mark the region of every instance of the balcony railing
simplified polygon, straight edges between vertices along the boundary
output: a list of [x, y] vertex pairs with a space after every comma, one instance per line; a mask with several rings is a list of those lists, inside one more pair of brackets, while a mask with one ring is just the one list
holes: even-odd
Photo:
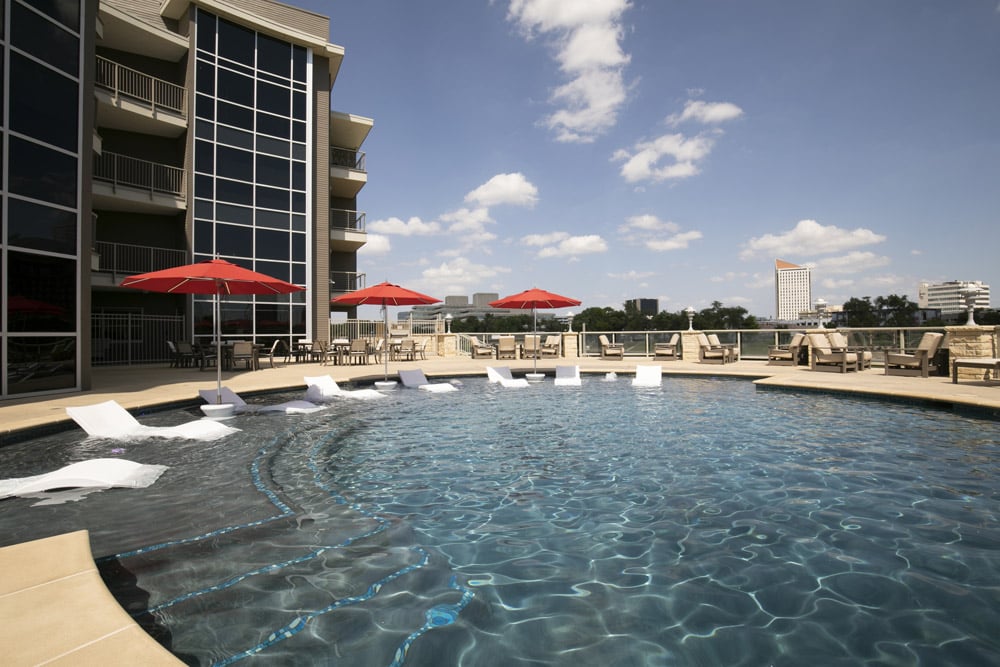
[[125, 156], [105, 150], [102, 154], [95, 156], [94, 167], [94, 179], [111, 183], [116, 187], [123, 186], [144, 190], [149, 192], [173, 195], [180, 197], [184, 197], [184, 170], [180, 168]]
[[340, 148], [330, 146], [330, 166], [337, 166], [357, 170], [362, 172], [366, 171], [365, 158], [365, 153], [348, 149]]
[[330, 229], [343, 229], [361, 232], [365, 232], [365, 212], [340, 209], [330, 209]]
[[118, 274], [134, 274], [185, 265], [188, 261], [187, 251], [183, 250], [100, 241], [94, 243], [94, 250], [99, 256], [99, 261], [96, 270]]
[[117, 97], [127, 97], [132, 100], [148, 106], [152, 111], [167, 110], [186, 117], [186, 91], [183, 87], [123, 66], [105, 58], [98, 56], [96, 66], [96, 85], [107, 90]]
[[330, 271], [330, 293], [342, 293], [349, 292], [364, 288], [366, 285], [366, 274], [355, 272]]

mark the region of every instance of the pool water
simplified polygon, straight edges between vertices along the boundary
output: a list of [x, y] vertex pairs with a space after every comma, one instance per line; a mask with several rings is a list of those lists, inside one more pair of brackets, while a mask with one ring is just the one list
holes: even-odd
[[[87, 457], [116, 456], [170, 467], [150, 488], [105, 490], [68, 503], [43, 505], [33, 498], [0, 502], [0, 539], [4, 545], [86, 527], [107, 586], [145, 628], [188, 664], [347, 665], [804, 665], [979, 665], [1000, 664], [1000, 424], [918, 406], [786, 391], [759, 391], [742, 379], [666, 378], [659, 388], [632, 388], [625, 377], [610, 383], [588, 375], [580, 387], [554, 387], [550, 381], [518, 391], [467, 378], [458, 392], [439, 394], [399, 389], [382, 401], [338, 401], [327, 411], [305, 416], [245, 415], [229, 421], [242, 432], [215, 442], [85, 440], [79, 430], [0, 448], [3, 477], [35, 475]], [[180, 423], [200, 414], [195, 409], [140, 415], [150, 425]], [[302, 396], [284, 393], [259, 400], [274, 403]]]

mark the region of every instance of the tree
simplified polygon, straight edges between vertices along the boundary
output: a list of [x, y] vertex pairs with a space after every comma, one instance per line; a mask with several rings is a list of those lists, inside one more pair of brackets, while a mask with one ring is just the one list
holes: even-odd
[[875, 305], [879, 313], [880, 325], [894, 327], [905, 327], [914, 326], [917, 320], [916, 315], [919, 309], [918, 304], [907, 299], [906, 295], [900, 296], [892, 294], [886, 297], [876, 297]]
[[860, 299], [853, 297], [843, 304], [843, 318], [847, 326], [860, 328], [879, 326], [879, 318], [875, 308], [871, 302], [871, 297], [866, 296]]

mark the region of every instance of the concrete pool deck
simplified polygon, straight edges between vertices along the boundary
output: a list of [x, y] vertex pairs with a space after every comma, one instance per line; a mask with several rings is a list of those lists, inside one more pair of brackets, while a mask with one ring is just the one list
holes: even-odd
[[[1, 549], [0, 604], [0, 618], [19, 620], [0, 639], [6, 650], [21, 649], [7, 656], [19, 664], [182, 664], [142, 631], [109, 594], [96, 571], [84, 531]], [[952, 409], [969, 410], [973, 415], [1000, 419], [1000, 383], [964, 380], [956, 385], [949, 376], [917, 377], [885, 376], [881, 367], [845, 374], [809, 371], [808, 367], [770, 366], [763, 361], [746, 360], [724, 365], [679, 361], [657, 362], [648, 358], [630, 357], [621, 362], [581, 357], [539, 361], [537, 369], [552, 379], [556, 365], [579, 365], [582, 375], [600, 376], [613, 370], [624, 378], [634, 374], [638, 364], [660, 364], [668, 383], [670, 375], [748, 378], [762, 388], [842, 393], [933, 404]], [[42, 430], [78, 428], [66, 415], [66, 407], [89, 405], [113, 399], [132, 412], [201, 402], [197, 390], [215, 386], [217, 373], [189, 368], [175, 369], [161, 365], [136, 368], [98, 368], [93, 370], [93, 388], [87, 392], [10, 400], [0, 403], [0, 445], [31, 437]], [[331, 375], [337, 382], [367, 384], [383, 377], [382, 365], [333, 366], [316, 363], [285, 363], [255, 371], [223, 372], [223, 384], [242, 395], [279, 390], [304, 390], [303, 376]], [[389, 363], [389, 375], [393, 378], [398, 370], [421, 368], [429, 378], [483, 376], [488, 365], [508, 365], [517, 376], [533, 369], [532, 360], [504, 361], [433, 357], [423, 361]], [[88, 618], [87, 624], [73, 626], [73, 632], [57, 632], [60, 641], [53, 643], [52, 619], [69, 605], [77, 611], [66, 618]]]
[[[603, 374], [612, 371], [622, 375], [633, 375], [637, 364], [661, 364], [665, 375], [742, 377], [755, 380], [759, 387], [823, 391], [938, 404], [981, 411], [983, 416], [1000, 417], [1000, 382], [965, 380], [953, 384], [949, 375], [925, 377], [885, 376], [880, 366], [864, 371], [844, 374], [810, 371], [807, 366], [772, 366], [761, 360], [744, 360], [724, 365], [682, 361], [656, 362], [649, 358], [628, 357], [623, 361], [604, 360], [594, 357], [538, 360], [538, 370], [553, 378], [555, 365], [579, 365], [582, 375]], [[18, 439], [38, 428], [76, 428], [65, 412], [67, 407], [89, 405], [113, 399], [128, 410], [136, 411], [186, 403], [199, 404], [198, 390], [216, 386], [216, 372], [211, 369], [202, 372], [194, 368], [168, 368], [162, 365], [140, 367], [100, 367], [93, 370], [93, 388], [85, 392], [0, 401], [0, 445]], [[270, 391], [305, 389], [303, 376], [331, 375], [338, 383], [353, 382], [368, 384], [383, 377], [383, 365], [334, 366], [315, 363], [282, 363], [271, 369], [266, 363], [259, 371], [223, 371], [223, 384], [241, 395]], [[501, 361], [460, 357], [431, 357], [426, 360], [389, 363], [389, 374], [392, 378], [399, 369], [422, 369], [429, 378], [444, 377], [483, 376], [488, 365], [508, 365], [516, 375], [532, 370], [532, 360]]]

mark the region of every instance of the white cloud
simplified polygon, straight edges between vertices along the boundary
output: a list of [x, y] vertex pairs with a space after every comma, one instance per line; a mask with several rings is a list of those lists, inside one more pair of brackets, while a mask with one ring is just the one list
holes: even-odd
[[627, 98], [627, 87], [624, 82], [624, 70], [631, 58], [621, 47], [622, 34], [621, 17], [630, 6], [629, 0], [596, 0], [567, 2], [562, 0], [511, 0], [507, 18], [520, 27], [528, 40], [538, 34], [549, 35], [556, 50], [555, 58], [568, 81], [552, 93], [551, 102], [561, 107], [542, 122], [555, 133], [557, 140], [562, 142], [589, 143], [615, 125], [618, 111]]
[[856, 282], [852, 279], [842, 279], [838, 280], [832, 279], [825, 279], [819, 282], [823, 288], [832, 290], [850, 287]]
[[[704, 135], [689, 138], [680, 133], [663, 135], [651, 141], [641, 141], [636, 143], [631, 150], [620, 149], [613, 154], [612, 161], [624, 161], [620, 172], [627, 182], [650, 181], [660, 181], [685, 178], [701, 173], [698, 164], [709, 154], [714, 144], [714, 139]], [[660, 164], [664, 158], [668, 159], [666, 164]]]
[[800, 220], [792, 230], [777, 234], [769, 234], [751, 239], [740, 253], [740, 259], [748, 259], [761, 256], [775, 258], [793, 258], [797, 256], [813, 256], [834, 253], [883, 242], [886, 237], [864, 228], [845, 230], [832, 225], [824, 226], [813, 220]]
[[434, 221], [425, 223], [418, 217], [415, 216], [404, 222], [401, 218], [393, 217], [383, 220], [377, 220], [368, 224], [367, 228], [369, 232], [374, 232], [384, 234], [407, 236], [429, 235], [438, 234], [441, 230], [440, 224]]
[[665, 239], [650, 239], [645, 242], [646, 247], [655, 251], [667, 251], [688, 248], [691, 241], [701, 239], [703, 235], [700, 231], [692, 230], [692, 231], [680, 233]]
[[681, 114], [672, 114], [666, 118], [667, 125], [676, 126], [686, 121], [693, 121], [705, 124], [716, 124], [735, 119], [743, 115], [743, 110], [738, 106], [729, 102], [709, 103], [698, 100], [688, 100]]
[[481, 285], [490, 283], [497, 275], [511, 272], [509, 268], [501, 266], [491, 266], [480, 264], [476, 264], [463, 257], [457, 257], [450, 260], [423, 270], [419, 286], [433, 293], [448, 295], [453, 294], [468, 294], [478, 289]]
[[632, 230], [648, 232], [679, 232], [680, 226], [673, 222], [669, 221], [661, 221], [657, 216], [648, 214], [642, 214], [627, 218], [626, 223], [618, 228], [621, 233], [627, 233]]
[[520, 173], [508, 173], [495, 175], [487, 182], [468, 193], [465, 197], [466, 202], [475, 203], [485, 207], [502, 204], [509, 204], [529, 207], [533, 207], [538, 202], [538, 189]]
[[383, 255], [391, 252], [391, 244], [389, 238], [386, 236], [378, 234], [368, 233], [366, 237], [366, 243], [362, 247], [358, 249], [358, 254], [365, 255]]
[[656, 275], [654, 272], [640, 272], [633, 270], [631, 270], [625, 273], [607, 273], [608, 277], [616, 280], [633, 281], [643, 280]]
[[546, 234], [535, 234], [524, 236], [521, 240], [521, 244], [529, 246], [548, 246], [569, 238], [569, 234], [565, 232], [553, 232]]
[[[552, 245], [546, 245], [539, 250], [537, 258], [562, 257], [576, 258], [580, 255], [607, 252], [607, 243], [598, 235], [571, 236], [566, 235]], [[538, 245], [536, 242], [529, 245]]]
[[817, 261], [814, 265], [816, 269], [824, 274], [855, 274], [876, 267], [887, 266], [891, 260], [885, 256], [879, 256], [871, 252], [854, 251], [845, 255], [825, 258]]

